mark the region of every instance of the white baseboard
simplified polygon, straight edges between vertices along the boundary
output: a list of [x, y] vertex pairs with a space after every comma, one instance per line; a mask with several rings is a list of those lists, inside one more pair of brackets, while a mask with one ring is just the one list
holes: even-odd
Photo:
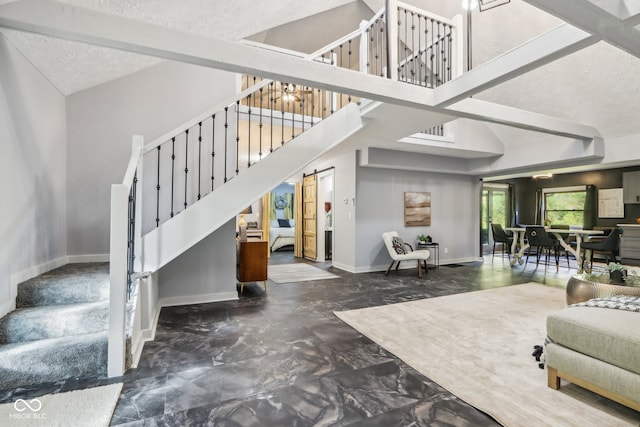
[[80, 263], [103, 262], [109, 262], [110, 255], [108, 254], [100, 254], [78, 255], [71, 255], [67, 256], [67, 263]]
[[166, 307], [184, 305], [218, 302], [235, 300], [239, 299], [237, 292], [222, 292], [218, 293], [205, 294], [197, 295], [193, 295], [173, 297], [161, 298], [159, 302], [160, 307]]
[[[386, 271], [390, 263], [390, 262], [383, 265], [375, 265], [359, 267], [355, 267], [334, 262], [332, 265], [335, 267], [348, 272], [356, 274], [361, 273], [368, 273], [373, 272]], [[483, 261], [483, 257], [466, 257], [464, 258], [441, 260], [439, 265], [442, 266], [449, 264], [454, 264], [472, 262]], [[415, 261], [407, 261], [401, 263], [399, 269], [415, 269], [416, 265]], [[433, 265], [429, 264], [429, 269], [434, 269]]]
[[22, 271], [14, 273], [10, 276], [10, 300], [1, 306], [0, 307], [0, 316], [3, 316], [16, 309], [15, 300], [16, 302], [18, 284], [44, 273], [67, 264], [67, 257], [65, 256], [37, 265], [28, 268]]

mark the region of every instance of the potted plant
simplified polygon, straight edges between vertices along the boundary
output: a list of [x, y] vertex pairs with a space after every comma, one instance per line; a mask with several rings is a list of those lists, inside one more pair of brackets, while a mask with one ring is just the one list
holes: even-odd
[[424, 234], [419, 234], [417, 237], [417, 241], [421, 244], [425, 244], [429, 241], [426, 239], [429, 237]]
[[619, 263], [615, 262], [611, 262], [606, 265], [604, 269], [609, 275], [609, 282], [613, 284], [620, 284], [625, 285], [625, 280], [627, 276], [627, 267]]
[[585, 301], [594, 298], [610, 297], [616, 295], [625, 295], [640, 296], [640, 276], [634, 271], [628, 272], [628, 267], [616, 262], [612, 262], [607, 265], [598, 273], [587, 273], [580, 275], [575, 275], [570, 278], [566, 290], [567, 304], [572, 304]]

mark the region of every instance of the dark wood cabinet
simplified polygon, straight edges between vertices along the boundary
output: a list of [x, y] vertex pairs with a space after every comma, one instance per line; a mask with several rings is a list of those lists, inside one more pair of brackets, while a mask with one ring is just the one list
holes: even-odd
[[249, 282], [254, 282], [263, 281], [266, 290], [267, 271], [268, 261], [268, 242], [261, 240], [249, 240], [247, 241], [237, 241], [237, 262], [236, 275], [237, 279], [241, 284], [241, 292], [243, 291], [244, 283]]

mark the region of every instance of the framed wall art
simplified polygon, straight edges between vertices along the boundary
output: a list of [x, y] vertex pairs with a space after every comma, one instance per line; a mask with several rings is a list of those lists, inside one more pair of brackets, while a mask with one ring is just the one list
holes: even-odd
[[430, 192], [404, 192], [404, 218], [405, 226], [431, 226], [431, 197]]

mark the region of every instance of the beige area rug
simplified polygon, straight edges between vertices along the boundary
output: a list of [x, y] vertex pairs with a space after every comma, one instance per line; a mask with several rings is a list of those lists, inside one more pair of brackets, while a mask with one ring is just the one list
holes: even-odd
[[639, 425], [640, 414], [571, 384], [563, 384], [560, 392], [547, 387], [547, 371], [539, 368], [532, 354], [534, 345], [543, 343], [546, 333], [546, 315], [565, 307], [565, 290], [533, 283], [520, 285], [335, 313], [341, 319], [447, 390], [477, 408], [489, 414], [504, 425], [512, 427], [549, 426], [610, 426]]
[[268, 275], [269, 279], [276, 283], [286, 283], [307, 281], [327, 279], [335, 278], [339, 278], [339, 276], [305, 263], [296, 263], [292, 264], [285, 264], [269, 265], [268, 270]]
[[122, 389], [123, 383], [119, 383], [104, 386], [55, 394], [45, 395], [37, 398], [29, 399], [19, 399], [14, 402], [0, 405], [0, 426], [35, 426], [44, 427], [57, 426], [64, 427], [109, 426], [111, 418]]

